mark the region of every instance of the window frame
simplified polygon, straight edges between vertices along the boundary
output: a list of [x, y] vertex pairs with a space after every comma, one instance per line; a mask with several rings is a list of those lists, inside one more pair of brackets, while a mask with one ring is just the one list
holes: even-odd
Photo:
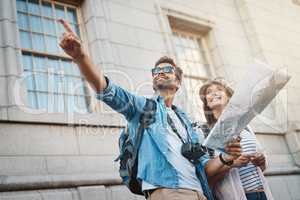
[[[188, 78], [192, 81], [199, 81], [204, 82], [210, 78], [216, 76], [216, 70], [212, 61], [211, 55], [208, 46], [208, 37], [212, 37], [211, 32], [209, 31], [213, 31], [213, 27], [215, 26], [214, 22], [205, 16], [197, 15], [193, 15], [182, 12], [169, 7], [165, 7], [160, 5], [157, 5], [158, 12], [160, 15], [161, 26], [163, 30], [164, 35], [166, 42], [166, 46], [168, 50], [169, 55], [175, 57], [176, 63], [179, 63], [179, 59], [176, 52], [175, 47], [175, 43], [173, 35], [174, 30], [178, 32], [178, 31], [183, 32], [186, 34], [198, 35], [198, 37], [201, 37], [201, 44], [204, 48], [205, 53], [205, 57], [207, 61], [209, 66], [208, 71], [208, 76], [206, 77], [198, 76], [184, 75], [184, 78]], [[178, 98], [176, 103], [182, 107], [187, 109], [186, 106], [187, 106], [185, 98]], [[178, 25], [182, 25], [184, 27], [178, 27]], [[197, 118], [198, 120], [202, 118]]]
[[[86, 105], [87, 115], [93, 111], [92, 107], [91, 92], [86, 82], [82, 76], [76, 76], [75, 74], [71, 74], [70, 77], [75, 77], [81, 80], [83, 85], [84, 93], [83, 95], [75, 94], [70, 94], [65, 91], [56, 94], [56, 92], [35, 90], [36, 88], [31, 91], [28, 88], [26, 83], [24, 95], [26, 96], [24, 100], [26, 105], [29, 105], [28, 97], [28, 93], [31, 92], [35, 93], [36, 99], [37, 108], [31, 108], [38, 110], [45, 109], [43, 108], [39, 108], [39, 99], [37, 96], [39, 92], [39, 94], [44, 93], [52, 97], [55, 95], [62, 95], [64, 104], [63, 108], [64, 112], [51, 112], [52, 109], [47, 106], [46, 109], [48, 115], [57, 114], [70, 114], [67, 110], [68, 105], [68, 101], [67, 96], [72, 96], [76, 102], [77, 97], [83, 96], [86, 102]], [[23, 74], [25, 71], [22, 60], [23, 55], [30, 55], [33, 62], [33, 58], [37, 56], [42, 57], [47, 60], [51, 59], [51, 58], [55, 59], [59, 62], [60, 68], [62, 65], [61, 61], [64, 60], [70, 61], [70, 64], [74, 65], [72, 58], [68, 55], [64, 53], [57, 53], [37, 51], [32, 49], [24, 48], [20, 46], [20, 60], [22, 72]], [[74, 9], [76, 13], [77, 19], [76, 23], [78, 27], [78, 31], [81, 39], [85, 36], [82, 29], [82, 16], [80, 11], [79, 4], [75, 4], [75, 2], [71, 0], [70, 1], [52, 0], [36, 0], [39, 2], [39, 6], [40, 10], [43, 2], [51, 4], [51, 9], [53, 10], [56, 5], [64, 7], [64, 13], [67, 14], [67, 8]], [[52, 16], [52, 18], [43, 16], [42, 11], [39, 16], [28, 12], [19, 11], [16, 6], [15, 12], [17, 13], [25, 14], [29, 16], [37, 16], [42, 18], [40, 19], [57, 19], [56, 16]], [[36, 33], [29, 29], [30, 30], [23, 29], [17, 25], [18, 35], [21, 44], [21, 36], [20, 32], [25, 31], [30, 34], [31, 45], [33, 44], [32, 39], [32, 33]], [[33, 63], [33, 69], [30, 73], [33, 75], [37, 73], [49, 75], [49, 69], [45, 72], [40, 72], [36, 71]], [[42, 23], [42, 33], [37, 33], [42, 35], [44, 38], [49, 35], [45, 34], [44, 26]], [[57, 27], [55, 27], [55, 36], [59, 37]], [[37, 85], [37, 81], [35, 77], [32, 84]], [[60, 72], [56, 74], [58, 74], [65, 77], [65, 73]], [[44, 45], [46, 48], [46, 42], [44, 39]], [[66, 2], [74, 2], [72, 3], [64, 3]], [[28, 0], [25, 1], [28, 3]]]
[[[82, 126], [95, 127], [122, 128], [126, 126], [126, 122], [119, 114], [108, 109], [105, 108], [108, 107], [94, 98], [94, 92], [85, 80], [84, 83], [88, 89], [88, 93], [91, 97], [89, 103], [91, 112], [87, 113], [80, 113], [76, 112], [70, 113], [50, 113], [28, 108], [25, 104], [27, 95], [27, 89], [21, 81], [22, 75], [24, 70], [22, 63], [22, 56], [20, 36], [19, 28], [17, 23], [15, 23], [14, 28], [15, 35], [11, 36], [16, 40], [16, 46], [17, 56], [16, 54], [17, 66], [16, 73], [9, 82], [7, 87], [11, 88], [8, 94], [10, 95], [12, 103], [13, 104], [2, 109], [5, 114], [5, 120], [20, 123], [52, 125], [73, 126], [74, 128]], [[85, 30], [85, 23], [83, 22], [82, 13], [87, 9], [82, 7], [82, 4], [76, 4], [77, 8], [78, 20], [79, 28], [83, 45], [86, 50], [88, 55], [93, 59], [93, 56], [90, 52], [90, 47], [88, 41], [88, 37]], [[16, 21], [17, 15], [17, 6], [16, 1], [9, 1], [9, 3], [13, 9], [14, 15], [13, 21]], [[64, 0], [46, 0], [61, 3], [66, 1]], [[99, 108], [104, 111], [99, 112]], [[94, 29], [90, 30], [94, 32]]]
[[[197, 40], [203, 48], [204, 53], [203, 55], [208, 63], [209, 64], [205, 64], [208, 68], [208, 77], [200, 76], [202, 75], [196, 76], [184, 74], [184, 77], [191, 78], [197, 80], [205, 81], [212, 77], [214, 74], [214, 70], [213, 65], [210, 54], [208, 48], [207, 42], [206, 40], [206, 36], [202, 34], [198, 33], [199, 34], [188, 32], [190, 31], [185, 31], [177, 29], [173, 28], [175, 29], [172, 29], [172, 34], [177, 33], [195, 38], [197, 38]], [[177, 57], [177, 53], [175, 49], [175, 54], [177, 63], [179, 62], [179, 58]], [[171, 36], [173, 45], [175, 46], [175, 42], [173, 36], [172, 38]]]
[[[201, 107], [201, 100], [198, 98], [197, 100], [198, 94], [198, 90], [197, 88], [195, 92], [190, 89], [193, 88], [194, 84], [199, 85], [201, 85], [212, 77], [213, 69], [212, 63], [211, 61], [206, 42], [206, 38], [204, 34], [190, 32], [187, 30], [183, 31], [179, 29], [173, 28], [172, 29], [172, 42], [174, 46], [176, 46], [175, 41], [174, 34], [178, 35], [175, 37], [187, 37], [191, 38], [197, 42], [198, 42], [201, 48], [199, 51], [200, 56], [204, 58], [205, 62], [202, 67], [206, 68], [207, 76], [206, 76], [199, 74], [200, 75], [185, 74], [183, 75], [184, 79], [183, 82], [189, 85], [185, 85], [186, 87], [186, 91], [187, 95], [192, 96], [193, 101], [189, 103], [195, 108], [196, 112], [196, 113], [192, 111], [195, 109], [189, 109], [185, 110], [188, 111], [190, 116], [194, 120], [199, 121], [205, 120], [204, 117], [204, 113], [198, 111], [198, 108]], [[177, 63], [180, 63], [181, 60], [179, 59], [178, 54], [175, 47], [175, 51], [176, 59]], [[189, 48], [187, 47], [182, 47], [185, 48]]]
[[[32, 109], [28, 108], [25, 104], [27, 95], [27, 89], [21, 81], [22, 75], [24, 71], [22, 61], [22, 54], [20, 37], [20, 33], [19, 29], [18, 24], [15, 23], [14, 30], [16, 34], [12, 36], [15, 41], [16, 39], [17, 63], [17, 74], [13, 75], [13, 79], [8, 82], [8, 87], [11, 88], [8, 94], [10, 94], [12, 103], [13, 104], [4, 109], [3, 112], [5, 111], [6, 115], [5, 119], [9, 121], [20, 123], [29, 123], [51, 125], [65, 125], [77, 127], [77, 126], [110, 127], [121, 128], [126, 125], [125, 121], [121, 119], [118, 113], [106, 112], [95, 112], [99, 107], [103, 107], [93, 96], [92, 90], [89, 86], [85, 80], [84, 83], [88, 89], [88, 93], [91, 97], [89, 102], [91, 112], [87, 113], [80, 113], [76, 112], [70, 113], [50, 113], [41, 111], [36, 109]], [[87, 51], [90, 56], [92, 56], [89, 51], [88, 44], [84, 42], [87, 41], [87, 36], [85, 30], [85, 25], [82, 20], [82, 9], [81, 5], [77, 4], [78, 21], [81, 38], [83, 41], [83, 45]], [[9, 1], [13, 9], [14, 15], [14, 21], [16, 20], [17, 14], [17, 6], [16, 1]], [[45, 0], [59, 3], [65, 2], [64, 0]]]

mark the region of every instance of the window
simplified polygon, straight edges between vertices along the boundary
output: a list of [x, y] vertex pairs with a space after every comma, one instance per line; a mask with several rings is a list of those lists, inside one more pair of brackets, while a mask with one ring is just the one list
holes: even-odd
[[199, 90], [201, 86], [210, 76], [210, 69], [209, 60], [206, 49], [206, 43], [204, 38], [200, 35], [173, 29], [173, 35], [172, 35], [175, 48], [176, 56], [178, 60], [179, 65], [182, 69], [184, 73], [184, 77], [183, 82], [189, 99], [191, 103], [187, 109], [190, 115], [196, 120], [203, 120], [203, 113], [201, 113], [202, 109], [202, 103], [199, 96]]
[[88, 100], [87, 92], [83, 80], [77, 67], [67, 55], [63, 51], [59, 46], [59, 37], [64, 32], [63, 28], [56, 20], [62, 18], [66, 19], [71, 25], [74, 31], [80, 36], [78, 21], [77, 8], [71, 5], [47, 0], [17, 0], [17, 12], [22, 54], [22, 63], [24, 71], [24, 80], [26, 81], [28, 106], [37, 109], [47, 109], [48, 112], [89, 112], [87, 100]]

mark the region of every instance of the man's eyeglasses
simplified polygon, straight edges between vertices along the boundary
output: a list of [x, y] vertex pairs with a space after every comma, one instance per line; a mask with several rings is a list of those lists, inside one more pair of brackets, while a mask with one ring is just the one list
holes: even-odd
[[152, 69], [152, 74], [153, 76], [163, 72], [164, 73], [173, 73], [175, 70], [173, 66], [167, 66], [160, 68], [161, 67], [156, 67]]

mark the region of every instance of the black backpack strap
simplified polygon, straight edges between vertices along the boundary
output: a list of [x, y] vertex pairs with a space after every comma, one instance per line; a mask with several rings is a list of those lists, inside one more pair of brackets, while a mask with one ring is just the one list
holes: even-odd
[[140, 117], [140, 122], [137, 129], [136, 138], [134, 144], [133, 146], [132, 144], [133, 151], [131, 159], [127, 159], [127, 171], [129, 178], [127, 186], [131, 191], [132, 192], [136, 194], [144, 195], [142, 191], [142, 187], [140, 182], [137, 178], [138, 166], [138, 154], [142, 139], [145, 128], [146, 128], [151, 124], [155, 122], [156, 105], [155, 101], [150, 99], [146, 99], [146, 103], [144, 107], [143, 111]]
[[134, 147], [134, 151], [132, 157], [134, 162], [136, 160], [141, 143], [144, 131], [149, 125], [155, 122], [156, 104], [156, 102], [152, 99], [146, 99], [146, 103], [144, 107], [143, 112], [140, 117], [139, 123], [140, 123], [137, 129], [136, 139], [135, 140]]

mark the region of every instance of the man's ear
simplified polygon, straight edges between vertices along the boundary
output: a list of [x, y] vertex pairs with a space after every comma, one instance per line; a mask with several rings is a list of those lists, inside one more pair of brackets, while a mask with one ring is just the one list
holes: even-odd
[[176, 77], [176, 82], [177, 90], [180, 88], [181, 84], [181, 83]]

